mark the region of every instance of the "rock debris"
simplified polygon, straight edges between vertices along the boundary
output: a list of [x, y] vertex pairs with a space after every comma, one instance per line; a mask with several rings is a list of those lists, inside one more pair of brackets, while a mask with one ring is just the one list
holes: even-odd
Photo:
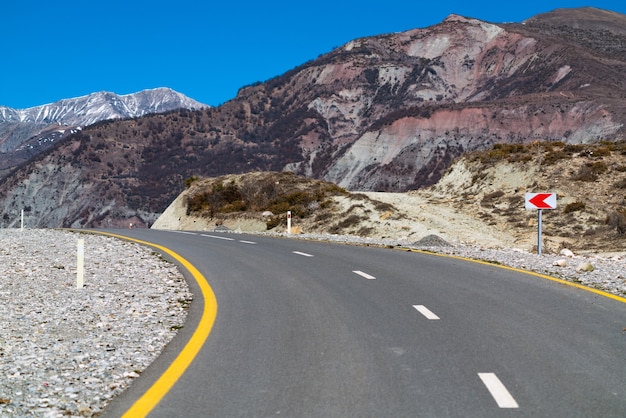
[[[403, 248], [423, 250], [435, 253], [446, 254], [507, 266], [550, 276], [577, 283], [626, 298], [626, 254], [596, 254], [592, 253], [576, 254], [569, 250], [562, 250], [560, 254], [545, 254], [539, 255], [515, 248], [495, 248], [459, 242], [448, 242], [435, 235], [429, 235], [417, 241], [389, 238], [385, 239], [327, 234], [302, 234], [266, 233], [261, 235], [287, 236], [291, 238], [335, 242], [356, 245], [366, 245]], [[586, 271], [576, 266], [586, 265]], [[569, 261], [562, 262], [564, 254]]]
[[[127, 388], [158, 355], [184, 323], [192, 296], [182, 275], [174, 265], [166, 261], [148, 247], [107, 237], [53, 230], [0, 230], [0, 374], [0, 417], [51, 417], [97, 416], [112, 399]], [[84, 238], [84, 288], [77, 288], [77, 241]]]

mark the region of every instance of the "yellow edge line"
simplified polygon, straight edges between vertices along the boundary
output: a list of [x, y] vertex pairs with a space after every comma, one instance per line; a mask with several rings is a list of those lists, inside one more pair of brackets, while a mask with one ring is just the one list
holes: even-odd
[[158, 379], [130, 408], [122, 417], [144, 417], [148, 415], [179, 379], [194, 359], [208, 337], [217, 316], [217, 301], [212, 289], [205, 278], [194, 266], [181, 256], [168, 248], [160, 245], [116, 234], [98, 231], [86, 231], [74, 230], [78, 232], [87, 232], [100, 234], [123, 239], [150, 246], [166, 253], [179, 262], [194, 278], [200, 288], [204, 301], [204, 308], [201, 318], [195, 331], [183, 349], [162, 375]]
[[487, 265], [500, 268], [522, 273], [531, 275], [559, 283], [565, 285], [588, 291], [626, 304], [626, 298], [604, 291], [573, 282], [531, 271], [521, 269], [498, 264], [491, 263], [487, 261], [478, 260], [454, 255], [437, 253], [423, 250], [412, 249], [408, 249], [409, 251], [419, 253], [442, 257], [453, 258], [476, 263]]

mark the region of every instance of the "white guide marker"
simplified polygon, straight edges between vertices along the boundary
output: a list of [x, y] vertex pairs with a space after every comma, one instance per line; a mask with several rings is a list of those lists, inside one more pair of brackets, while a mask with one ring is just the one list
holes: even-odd
[[307, 257], [313, 257], [313, 255], [311, 254], [306, 253], [298, 251], [293, 251], [293, 253], [299, 255]]
[[519, 408], [518, 404], [499, 379], [494, 373], [478, 373], [478, 375], [485, 385], [493, 397], [500, 408]]
[[440, 318], [435, 314], [423, 305], [413, 305], [414, 308], [429, 320], [439, 320]]
[[251, 244], [256, 244], [256, 242], [249, 241], [245, 240], [239, 240], [240, 243]]
[[77, 244], [77, 280], [76, 285], [78, 289], [83, 288], [84, 284], [84, 239], [78, 239]]
[[291, 211], [287, 211], [287, 234], [291, 234]]
[[358, 270], [356, 270], [352, 272], [363, 277], [369, 280], [373, 280], [377, 278], [373, 276]]
[[224, 237], [212, 235], [205, 234], [201, 234], [202, 236], [212, 238], [224, 240], [229, 241], [233, 241], [236, 239], [232, 238]]

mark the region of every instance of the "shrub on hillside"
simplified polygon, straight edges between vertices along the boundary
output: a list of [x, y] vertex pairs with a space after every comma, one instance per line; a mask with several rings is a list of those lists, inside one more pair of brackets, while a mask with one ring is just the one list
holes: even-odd
[[482, 163], [488, 163], [503, 160], [510, 162], [522, 162], [529, 161], [533, 158], [525, 144], [515, 144], [505, 143], [503, 144], [494, 144], [493, 148], [483, 153], [480, 158]]
[[547, 153], [546, 154], [543, 159], [543, 163], [547, 165], [552, 165], [556, 163], [558, 161], [564, 159], [568, 159], [572, 157], [572, 155], [565, 152], [566, 151], [560, 150], [555, 150]]
[[226, 213], [246, 210], [246, 204], [237, 185], [233, 182], [225, 185], [221, 182], [214, 183], [210, 190], [194, 194], [187, 197], [187, 214], [195, 212], [207, 213], [211, 218], [217, 213]]
[[[330, 196], [347, 193], [344, 189], [330, 183], [315, 181], [289, 173], [266, 173], [262, 175], [241, 176], [229, 181], [219, 178], [205, 187], [200, 187], [192, 193], [188, 194], [186, 200], [188, 215], [192, 215], [213, 217], [217, 214], [248, 211], [255, 212], [270, 211], [278, 216], [290, 210], [293, 217], [305, 218], [321, 207], [328, 207], [330, 201]], [[268, 220], [268, 230], [280, 224], [280, 217]]]
[[598, 162], [588, 163], [580, 167], [577, 173], [573, 176], [573, 180], [579, 181], [592, 182], [597, 180], [599, 175], [602, 174], [608, 170], [608, 166], [602, 161], [596, 161]]
[[611, 228], [616, 229], [617, 233], [621, 235], [626, 234], [626, 209], [620, 209], [611, 212], [607, 215], [606, 224]]
[[341, 233], [344, 229], [358, 226], [364, 218], [355, 214], [353, 214], [339, 222], [337, 224], [330, 228], [329, 232], [335, 234]]
[[185, 179], [185, 187], [188, 188], [192, 185], [191, 184], [197, 180], [199, 179], [195, 176], [188, 177], [190, 178]]
[[614, 184], [614, 187], [621, 189], [622, 189], [626, 188], [626, 178], [622, 178], [624, 179], [621, 179]]
[[484, 195], [484, 196], [481, 202], [481, 206], [485, 207], [489, 207], [493, 205], [494, 201], [504, 195], [504, 193], [502, 190], [499, 190], [492, 192]]
[[567, 214], [572, 212], [584, 210], [586, 206], [587, 205], [583, 202], [574, 202], [565, 206], [563, 213]]

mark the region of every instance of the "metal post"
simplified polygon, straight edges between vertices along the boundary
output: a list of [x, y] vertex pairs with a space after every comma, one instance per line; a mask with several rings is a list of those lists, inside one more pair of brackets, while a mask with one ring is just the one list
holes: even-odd
[[540, 208], [538, 211], [538, 242], [537, 247], [538, 251], [538, 255], [542, 255], [542, 211]]

